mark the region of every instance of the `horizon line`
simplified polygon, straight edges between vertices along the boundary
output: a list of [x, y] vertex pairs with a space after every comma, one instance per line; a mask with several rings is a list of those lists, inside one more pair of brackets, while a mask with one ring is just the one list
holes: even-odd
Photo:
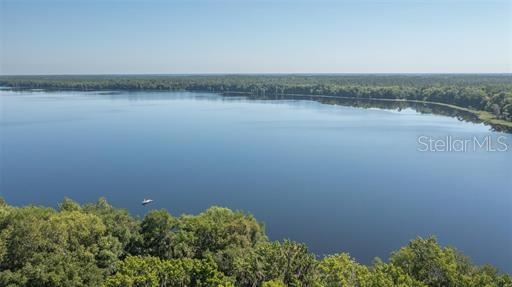
[[247, 75], [247, 76], [270, 75], [282, 76], [289, 75], [309, 75], [313, 76], [317, 75], [319, 76], [326, 75], [512, 75], [512, 71], [508, 72], [243, 72], [237, 73], [223, 72], [201, 73], [202, 72], [194, 73], [63, 73], [35, 74], [0, 74], [0, 77], [27, 77], [34, 76], [32, 77], [43, 76], [242, 76]]

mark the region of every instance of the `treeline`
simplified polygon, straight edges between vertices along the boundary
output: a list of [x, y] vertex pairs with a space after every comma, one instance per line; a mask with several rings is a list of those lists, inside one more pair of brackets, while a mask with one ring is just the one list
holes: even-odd
[[438, 74], [405, 74], [403, 75], [221, 75], [189, 76], [152, 75], [144, 76], [6, 76], [0, 77], [0, 86], [7, 86], [17, 89], [69, 89], [86, 91], [91, 90], [177, 90], [246, 93], [256, 95], [277, 95], [290, 94], [323, 95], [361, 99], [377, 98], [435, 102], [448, 104], [479, 111], [486, 111], [497, 119], [512, 122], [512, 74], [483, 74], [479, 75], [459, 74], [448, 75]]
[[490, 266], [477, 267], [465, 256], [453, 248], [440, 246], [434, 238], [417, 238], [391, 255], [387, 263], [377, 258], [370, 267], [358, 263], [346, 253], [335, 254], [319, 259], [303, 244], [290, 241], [269, 241], [265, 234], [262, 224], [250, 215], [218, 207], [213, 207], [197, 215], [172, 216], [165, 210], [152, 210], [141, 219], [131, 217], [126, 210], [114, 208], [103, 199], [93, 204], [81, 205], [67, 198], [56, 209], [35, 206], [15, 207], [0, 202], [0, 286], [208, 286], [326, 286], [445, 286], [512, 286], [512, 278]]

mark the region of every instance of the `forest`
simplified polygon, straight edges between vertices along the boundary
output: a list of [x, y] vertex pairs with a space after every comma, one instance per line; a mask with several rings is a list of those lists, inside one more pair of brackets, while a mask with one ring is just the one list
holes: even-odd
[[387, 260], [376, 258], [370, 266], [360, 264], [346, 252], [319, 257], [309, 251], [306, 245], [289, 240], [271, 241], [265, 234], [264, 225], [249, 214], [220, 207], [212, 207], [199, 214], [174, 216], [166, 210], [151, 210], [142, 218], [131, 216], [126, 210], [113, 207], [102, 197], [96, 203], [80, 204], [66, 197], [56, 208], [30, 205], [20, 207], [10, 206], [0, 198], [0, 286], [162, 286], [264, 286], [268, 287], [291, 286], [419, 286], [453, 287], [458, 286], [512, 286], [512, 277], [489, 265], [476, 266], [464, 255], [453, 247], [440, 246], [435, 237], [413, 239], [405, 246], [391, 253]]
[[0, 76], [0, 85], [14, 89], [77, 90], [83, 91], [100, 90], [145, 90], [204, 91], [231, 94], [236, 93], [256, 96], [287, 95], [325, 96], [358, 99], [381, 99], [441, 104], [473, 113], [482, 121], [502, 129], [512, 129], [512, 74], [506, 74], [314, 74], [268, 74], [258, 75], [115, 75], [63, 76]]

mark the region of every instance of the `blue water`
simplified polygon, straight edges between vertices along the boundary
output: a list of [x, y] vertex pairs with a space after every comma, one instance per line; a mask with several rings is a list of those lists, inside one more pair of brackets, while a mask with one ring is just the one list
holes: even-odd
[[[0, 95], [0, 195], [13, 206], [33, 203], [55, 206], [65, 195], [81, 202], [92, 202], [104, 195], [114, 206], [127, 208], [134, 214], [142, 215], [150, 208], [166, 208], [175, 216], [185, 213], [197, 213], [212, 205], [219, 205], [250, 212], [263, 222], [271, 239], [287, 238], [306, 243], [318, 255], [344, 251], [369, 264], [374, 257], [388, 258], [389, 254], [416, 236], [436, 235], [442, 244], [453, 245], [468, 255], [478, 264], [490, 263], [512, 273], [512, 152], [418, 152], [417, 137], [423, 135], [438, 137], [451, 136], [460, 138], [505, 136], [512, 143], [511, 135], [491, 132], [487, 126], [459, 121], [449, 117], [419, 114], [411, 110], [396, 111], [343, 107], [298, 100], [262, 101], [200, 93], [150, 92], [95, 93], [65, 92], [18, 92], [2, 91]], [[145, 208], [140, 205], [141, 199], [150, 197], [156, 202]]]

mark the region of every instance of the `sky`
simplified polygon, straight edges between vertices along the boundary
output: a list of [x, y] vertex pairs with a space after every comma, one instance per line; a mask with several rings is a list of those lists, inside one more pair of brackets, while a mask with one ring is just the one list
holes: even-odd
[[90, 0], [0, 0], [0, 74], [7, 75], [33, 74], [173, 74], [240, 73], [512, 73], [512, 0], [487, 0], [473, 1], [451, 0], [359, 0], [317, 1], [295, 0], [182, 0], [178, 1]]

